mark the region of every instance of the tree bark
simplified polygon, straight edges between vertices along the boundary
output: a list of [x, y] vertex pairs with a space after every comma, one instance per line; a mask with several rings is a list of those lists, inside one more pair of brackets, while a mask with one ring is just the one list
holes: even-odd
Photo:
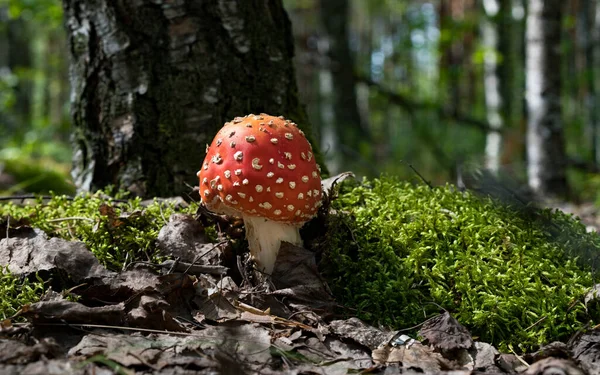
[[561, 59], [560, 52], [561, 32], [562, 0], [530, 0], [527, 19], [526, 34], [526, 95], [528, 114], [527, 147], [528, 163], [528, 179], [530, 187], [537, 193], [546, 196], [563, 197], [567, 195], [568, 189], [566, 174], [566, 150], [560, 101], [561, 89]]
[[208, 0], [204, 1], [184, 0], [171, 1], [161, 0], [112, 1], [106, 0], [63, 0], [71, 58], [70, 75], [72, 87], [71, 103], [74, 126], [73, 142], [74, 155], [72, 176], [79, 190], [93, 190], [111, 184], [142, 196], [166, 196], [184, 193], [197, 183], [195, 174], [204, 159], [206, 145], [225, 121], [241, 115], [264, 112], [275, 115], [283, 115], [298, 123], [309, 134], [306, 114], [298, 99], [292, 60], [293, 46], [290, 23], [280, 0]]

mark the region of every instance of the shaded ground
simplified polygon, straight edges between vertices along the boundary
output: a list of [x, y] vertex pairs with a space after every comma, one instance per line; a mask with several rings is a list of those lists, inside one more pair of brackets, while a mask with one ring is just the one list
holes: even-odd
[[[0, 265], [7, 265], [12, 273], [26, 277], [39, 273], [59, 293], [49, 290], [41, 301], [24, 307], [15, 319], [3, 321], [0, 327], [0, 374], [344, 374], [355, 373], [388, 374], [442, 373], [451, 374], [600, 374], [600, 332], [593, 330], [577, 335], [568, 343], [554, 343], [540, 351], [520, 356], [500, 353], [491, 345], [474, 340], [466, 329], [446, 312], [425, 322], [420, 328], [421, 341], [417, 341], [401, 332], [385, 330], [370, 326], [355, 318], [336, 316], [336, 304], [318, 273], [313, 252], [286, 244], [282, 247], [272, 279], [264, 281], [250, 269], [247, 261], [234, 255], [226, 243], [214, 244], [206, 241], [201, 224], [188, 215], [173, 215], [159, 235], [158, 244], [162, 252], [177, 260], [156, 265], [139, 263], [118, 273], [103, 268], [83, 243], [47, 237], [43, 232], [23, 225], [19, 227], [1, 227]], [[23, 318], [27, 323], [13, 323]]]

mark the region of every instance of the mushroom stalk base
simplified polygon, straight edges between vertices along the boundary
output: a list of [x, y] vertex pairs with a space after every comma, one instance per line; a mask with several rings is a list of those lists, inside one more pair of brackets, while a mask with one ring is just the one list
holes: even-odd
[[302, 245], [302, 240], [300, 236], [298, 225], [278, 222], [258, 217], [244, 215], [243, 218], [246, 230], [246, 237], [248, 241], [251, 254], [257, 265], [258, 269], [269, 275], [272, 274], [282, 240], [298, 246]]

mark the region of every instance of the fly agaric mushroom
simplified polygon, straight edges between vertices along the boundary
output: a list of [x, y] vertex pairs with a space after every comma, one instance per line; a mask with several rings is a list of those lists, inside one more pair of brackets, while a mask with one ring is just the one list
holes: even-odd
[[204, 205], [213, 212], [242, 217], [244, 222], [250, 251], [259, 269], [268, 274], [272, 273], [281, 242], [285, 241], [297, 245], [302, 245], [299, 229], [304, 223], [315, 216], [321, 203], [321, 186], [320, 169], [314, 158], [311, 145], [296, 124], [286, 119], [265, 114], [255, 115], [251, 114], [244, 117], [237, 117], [232, 121], [225, 124], [215, 137], [211, 145], [207, 145], [206, 156], [201, 169], [198, 173], [201, 199]]

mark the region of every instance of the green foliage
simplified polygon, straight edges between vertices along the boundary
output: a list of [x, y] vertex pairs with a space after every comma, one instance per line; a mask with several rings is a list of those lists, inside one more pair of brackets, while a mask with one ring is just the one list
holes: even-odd
[[[104, 266], [112, 270], [118, 270], [135, 261], [146, 261], [155, 262], [160, 260], [155, 244], [158, 233], [171, 214], [176, 213], [174, 204], [155, 202], [143, 208], [140, 198], [122, 200], [124, 194], [118, 194], [114, 199], [101, 191], [94, 194], [80, 194], [71, 200], [66, 196], [57, 195], [45, 203], [40, 197], [35, 204], [21, 206], [13, 204], [0, 205], [0, 216], [9, 216], [16, 219], [27, 219], [32, 226], [40, 228], [50, 235], [66, 239], [83, 241]], [[177, 211], [191, 214], [197, 208], [191, 206]]]
[[52, 160], [47, 158], [34, 159], [27, 157], [1, 157], [4, 153], [0, 153], [0, 170], [14, 177], [17, 184], [11, 187], [7, 193], [14, 193], [22, 190], [25, 191], [45, 194], [53, 191], [59, 194], [73, 194], [75, 191], [73, 184], [69, 182], [68, 172], [58, 164]]
[[582, 224], [562, 212], [522, 210], [502, 205], [492, 199], [478, 197], [468, 192], [459, 192], [451, 185], [431, 189], [423, 185], [415, 186], [392, 178], [382, 177], [345, 190], [333, 204], [338, 213], [330, 218], [327, 249], [321, 265], [337, 298], [346, 305], [357, 309], [358, 316], [366, 320], [398, 328], [412, 327], [439, 312], [439, 306], [449, 311], [483, 341], [490, 342], [505, 350], [510, 343], [524, 351], [552, 340], [565, 339], [590, 320], [598, 319], [598, 311], [588, 312], [581, 299], [593, 284], [590, 271], [579, 268], [571, 255], [578, 254], [584, 249], [595, 251], [600, 243], [597, 235], [587, 234]]
[[8, 271], [8, 267], [0, 267], [0, 297], [0, 318], [7, 319], [11, 317], [24, 305], [38, 301], [44, 290], [44, 282], [38, 278], [37, 281], [30, 281], [26, 278], [21, 279]]

